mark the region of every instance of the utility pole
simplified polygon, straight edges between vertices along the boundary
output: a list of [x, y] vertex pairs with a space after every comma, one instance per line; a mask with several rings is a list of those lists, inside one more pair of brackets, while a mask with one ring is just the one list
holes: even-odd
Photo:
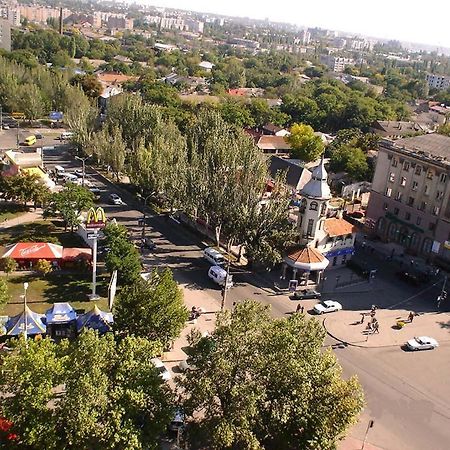
[[447, 295], [446, 286], [448, 278], [449, 277], [445, 276], [443, 284], [441, 291], [441, 294], [438, 296], [437, 301], [437, 307], [440, 308], [441, 301], [447, 299]]
[[364, 438], [363, 443], [361, 449], [362, 450], [364, 450], [367, 439], [368, 433], [370, 428], [372, 428], [374, 424], [374, 421], [372, 420], [370, 420], [367, 427]]
[[227, 260], [227, 268], [225, 280], [225, 284], [222, 290], [221, 313], [222, 311], [223, 313], [225, 306], [226, 298], [228, 287], [229, 280], [230, 262], [229, 257]]
[[86, 160], [90, 158], [93, 155], [86, 155], [88, 156], [84, 157], [75, 156], [75, 159], [82, 161], [82, 185], [84, 188], [85, 182], [85, 164]]
[[27, 281], [23, 284], [24, 288], [24, 296], [23, 294], [24, 301], [24, 334], [25, 344], [27, 341], [27, 329], [28, 325], [27, 320], [27, 290], [29, 285]]
[[144, 202], [143, 213], [142, 232], [142, 239], [146, 238], [145, 237], [146, 229], [146, 211], [147, 203], [148, 199], [154, 194], [153, 192], [151, 193], [145, 197], [141, 196]]

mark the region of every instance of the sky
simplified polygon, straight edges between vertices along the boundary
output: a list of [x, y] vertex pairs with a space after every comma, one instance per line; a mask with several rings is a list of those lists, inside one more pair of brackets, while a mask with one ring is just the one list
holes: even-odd
[[139, 0], [151, 5], [184, 9], [189, 10], [260, 19], [268, 18], [272, 21], [286, 22], [304, 26], [359, 33], [367, 36], [400, 40], [409, 42], [429, 44], [438, 47], [450, 47], [450, 28], [448, 20], [450, 16], [450, 0], [435, 0], [430, 2], [415, 0], [378, 0], [374, 1], [362, 0], [288, 0], [281, 1], [266, 0]]

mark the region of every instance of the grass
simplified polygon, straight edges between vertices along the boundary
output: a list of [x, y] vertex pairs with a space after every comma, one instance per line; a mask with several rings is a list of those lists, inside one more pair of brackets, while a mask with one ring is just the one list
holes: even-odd
[[0, 231], [0, 245], [2, 246], [18, 242], [48, 242], [62, 245], [65, 247], [84, 247], [86, 246], [80, 236], [75, 233], [71, 233], [70, 230], [66, 232], [62, 222], [57, 220], [45, 220], [22, 224], [9, 228]]
[[0, 203], [0, 224], [5, 221], [8, 220], [18, 217], [24, 214], [28, 211], [28, 207], [21, 205], [2, 203]]
[[[22, 296], [24, 292], [23, 283], [28, 281], [29, 285], [27, 292], [27, 303], [32, 310], [39, 313], [43, 313], [52, 306], [53, 303], [60, 302], [68, 302], [76, 309], [90, 310], [94, 304], [86, 298], [91, 291], [91, 278], [90, 274], [82, 274], [78, 273], [74, 274], [60, 273], [55, 272], [43, 277], [33, 274], [14, 275], [0, 277], [7, 282], [9, 292], [11, 299], [7, 304], [2, 314], [11, 316], [17, 314], [23, 310], [23, 301]], [[98, 306], [105, 311], [108, 308], [107, 303], [107, 291], [109, 280], [108, 275], [101, 275], [97, 277], [97, 292], [101, 297], [97, 302]]]

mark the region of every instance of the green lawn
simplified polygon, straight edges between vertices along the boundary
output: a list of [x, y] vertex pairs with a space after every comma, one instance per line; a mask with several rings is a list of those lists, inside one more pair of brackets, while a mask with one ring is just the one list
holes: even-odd
[[43, 220], [22, 224], [9, 228], [0, 231], [0, 246], [4, 246], [12, 243], [21, 242], [48, 242], [62, 245], [65, 247], [86, 247], [86, 246], [81, 237], [74, 233], [65, 230], [62, 222], [58, 220]]
[[[7, 304], [4, 310], [1, 314], [11, 316], [23, 311], [23, 300], [21, 297], [24, 292], [23, 283], [28, 281], [29, 285], [27, 292], [27, 303], [33, 311], [41, 313], [45, 312], [53, 303], [60, 302], [68, 302], [76, 309], [83, 309], [87, 311], [93, 307], [94, 302], [89, 301], [87, 297], [91, 290], [91, 274], [82, 274], [52, 273], [44, 277], [33, 274], [2, 276], [7, 282], [11, 299]], [[107, 310], [107, 289], [109, 281], [109, 275], [100, 275], [97, 279], [97, 292], [101, 297], [97, 302], [98, 306], [103, 310]]]
[[8, 220], [18, 217], [22, 215], [28, 211], [28, 207], [26, 207], [22, 205], [8, 204], [1, 202], [0, 205], [0, 224], [5, 221]]

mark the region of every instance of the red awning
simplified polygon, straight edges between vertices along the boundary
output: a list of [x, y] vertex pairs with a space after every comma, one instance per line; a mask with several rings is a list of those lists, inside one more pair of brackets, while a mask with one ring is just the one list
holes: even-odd
[[63, 250], [63, 254], [62, 259], [65, 261], [70, 261], [82, 259], [87, 260], [91, 260], [92, 258], [92, 250], [89, 248], [64, 248]]
[[63, 248], [62, 246], [50, 243], [27, 243], [18, 243], [7, 246], [5, 252], [2, 256], [3, 258], [10, 257], [17, 260], [36, 260], [40, 259], [53, 260], [61, 259], [63, 254]]

